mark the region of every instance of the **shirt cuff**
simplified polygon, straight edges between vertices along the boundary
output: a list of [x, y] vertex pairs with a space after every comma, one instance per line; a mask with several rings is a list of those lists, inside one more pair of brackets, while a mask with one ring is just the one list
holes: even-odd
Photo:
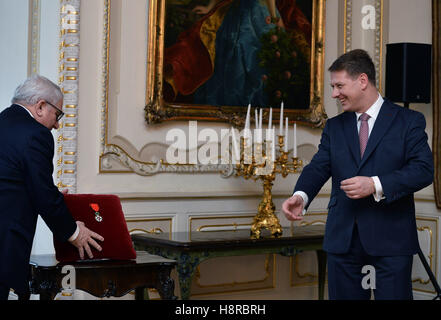
[[305, 215], [306, 213], [306, 209], [305, 209], [307, 205], [309, 200], [307, 194], [305, 192], [301, 191], [297, 191], [292, 195], [295, 196], [293, 195], [298, 195], [302, 197], [304, 204], [304, 208], [302, 212], [302, 215]]
[[379, 202], [385, 198], [380, 180], [378, 177], [379, 176], [372, 176], [374, 177], [370, 177], [373, 179], [375, 187], [375, 191], [373, 194], [373, 196], [376, 202]]
[[78, 236], [79, 232], [79, 229], [78, 224], [74, 233], [68, 240], [70, 242], [71, 242], [75, 241]]

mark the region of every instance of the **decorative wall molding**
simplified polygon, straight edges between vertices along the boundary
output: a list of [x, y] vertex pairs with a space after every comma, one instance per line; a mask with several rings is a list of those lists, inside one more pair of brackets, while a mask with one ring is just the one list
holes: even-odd
[[[149, 176], [161, 173], [184, 173], [188, 174], [203, 173], [220, 173], [222, 177], [226, 178], [232, 175], [234, 171], [234, 166], [230, 164], [209, 165], [195, 164], [170, 164], [162, 160], [158, 160], [155, 162], [144, 162], [135, 160], [124, 150], [119, 146], [111, 144], [103, 145], [103, 152], [100, 158], [100, 172], [103, 173], [109, 172], [116, 173], [135, 173], [144, 176]], [[114, 160], [125, 167], [130, 169], [130, 171], [121, 171], [115, 170], [114, 171], [112, 161], [109, 160]]]
[[[103, 29], [101, 89], [101, 129], [99, 165], [99, 173], [125, 174], [134, 173], [143, 176], [151, 176], [160, 173], [193, 174], [215, 173], [220, 174], [222, 178], [230, 177], [234, 171], [234, 166], [230, 164], [175, 164], [167, 163], [163, 158], [158, 160], [151, 160], [159, 156], [155, 148], [161, 143], [153, 142], [146, 144], [138, 150], [125, 138], [110, 132], [111, 126], [111, 118], [113, 110], [110, 105], [111, 96], [109, 96], [110, 92], [111, 67], [110, 63], [111, 59], [111, 34], [112, 4], [117, 0], [104, 0], [103, 19]], [[147, 15], [151, 20], [153, 7], [150, 7]], [[168, 145], [163, 144], [161, 151], [164, 155]], [[306, 165], [310, 159], [302, 159]], [[205, 145], [196, 147], [196, 152], [199, 152], [199, 148]], [[120, 4], [116, 2], [115, 7]], [[152, 151], [153, 155], [147, 153]], [[144, 156], [148, 154], [151, 158]], [[117, 34], [119, 32], [115, 31], [113, 33]], [[149, 43], [153, 43], [150, 38]]]
[[[429, 216], [417, 215], [416, 219], [419, 236], [421, 235], [420, 242], [421, 249], [427, 261], [427, 262], [436, 278], [439, 272], [438, 262], [439, 242], [439, 217], [433, 217]], [[414, 258], [414, 262], [412, 276], [413, 290], [415, 291], [433, 294], [436, 293], [428, 275], [423, 266], [417, 254]]]
[[39, 72], [40, 62], [40, 31], [41, 9], [41, 5], [40, 0], [29, 0], [29, 23], [28, 44], [29, 48], [28, 53], [28, 76]]
[[383, 78], [383, 45], [384, 47], [383, 40], [383, 32], [384, 26], [383, 22], [384, 8], [383, 0], [376, 0], [375, 3], [376, 21], [376, 25], [379, 26], [375, 31], [375, 47], [374, 62], [376, 69], [377, 78], [376, 79], [377, 83], [377, 87], [381, 93], [382, 92]]
[[68, 189], [70, 193], [75, 193], [77, 185], [76, 177], [77, 175], [77, 138], [78, 108], [79, 94], [78, 90], [79, 76], [79, 60], [80, 38], [79, 30], [80, 20], [80, 6], [81, 0], [61, 0], [60, 11], [60, 35], [59, 58], [59, 84], [64, 95], [63, 111], [65, 112], [65, 116], [62, 120], [58, 132], [56, 143], [56, 185], [61, 189]]
[[152, 218], [140, 217], [126, 217], [126, 221], [128, 229], [130, 234], [139, 233], [148, 233], [152, 234], [152, 233], [156, 234], [161, 233], [170, 233], [170, 239], [171, 235], [173, 223], [173, 218], [171, 217]]
[[[275, 280], [277, 276], [276, 254], [257, 254], [255, 255], [218, 257], [204, 261], [197, 267], [192, 284], [192, 296], [235, 293], [244, 292], [251, 290], [258, 290], [275, 288]], [[245, 214], [236, 214], [228, 212], [224, 215], [210, 215], [194, 216], [190, 215], [188, 221], [190, 236], [201, 232], [208, 233], [215, 233], [227, 231], [236, 231], [240, 229], [250, 229], [252, 223], [253, 215]], [[213, 269], [221, 268], [226, 264], [235, 266], [236, 272], [230, 272], [230, 276], [214, 277], [211, 275], [217, 273]], [[237, 270], [246, 270], [247, 273], [237, 278]]]
[[[383, 77], [383, 33], [384, 25], [383, 21], [384, 11], [384, 0], [373, 0], [373, 5], [375, 8], [375, 21], [376, 29], [372, 31], [375, 32], [375, 38], [374, 43], [367, 43], [364, 49], [372, 53], [372, 58], [375, 65], [377, 77], [377, 87], [381, 93], [382, 89]], [[360, 28], [355, 28], [354, 25], [355, 21], [353, 21], [354, 12], [356, 6], [353, 0], [344, 0], [344, 26], [343, 24], [344, 31], [343, 52], [347, 52], [357, 48], [353, 48], [353, 38], [359, 36], [359, 32], [368, 32], [361, 29], [361, 22], [360, 24]]]
[[189, 174], [208, 173], [219, 173], [224, 177], [231, 175], [233, 171], [233, 165], [212, 165], [190, 164], [169, 164], [162, 160], [146, 162], [138, 160], [121, 146], [109, 143], [109, 132], [108, 128], [109, 122], [109, 89], [110, 67], [110, 39], [111, 0], [104, 0], [104, 10], [103, 37], [102, 72], [101, 81], [102, 85], [101, 104], [101, 149], [99, 161], [99, 173], [134, 173], [144, 176], [151, 176], [160, 173], [185, 173]]
[[345, 7], [344, 12], [344, 45], [343, 52], [347, 52], [352, 50], [352, 0], [345, 0], [344, 7]]
[[[305, 251], [289, 258], [290, 273], [289, 271], [290, 286], [293, 287], [313, 286], [318, 284], [317, 259], [316, 252], [310, 251]], [[326, 224], [328, 212], [323, 210], [316, 212], [308, 212], [305, 216], [304, 220], [295, 222], [292, 224], [293, 228], [300, 226], [304, 226], [320, 224]]]
[[[275, 281], [277, 277], [277, 262], [275, 254], [267, 254], [265, 255], [244, 256], [226, 257], [219, 257], [215, 258], [210, 261], [204, 261], [197, 267], [192, 284], [192, 296], [197, 296], [211, 294], [227, 294], [243, 292], [254, 290], [272, 289], [276, 288]], [[231, 264], [236, 264], [238, 268], [243, 267], [246, 263], [250, 264], [246, 268], [248, 277], [252, 273], [260, 274], [257, 276], [256, 274], [254, 278], [245, 280], [232, 279], [224, 280], [226, 282], [217, 282], [213, 277], [205, 276], [213, 283], [204, 283], [204, 275], [212, 273], [210, 267], [204, 268], [208, 262], [217, 265], [225, 263], [226, 260]], [[253, 264], [249, 262], [253, 260]]]
[[[109, 154], [106, 144], [107, 144], [107, 134], [108, 112], [108, 101], [109, 79], [109, 70], [110, 32], [110, 0], [104, 0], [103, 25], [103, 29], [102, 66], [101, 83], [102, 87], [101, 94], [101, 137], [100, 141], [101, 143], [100, 154], [100, 170], [106, 154]], [[110, 167], [108, 161], [104, 163], [104, 167]], [[116, 153], [117, 156], [120, 153]]]

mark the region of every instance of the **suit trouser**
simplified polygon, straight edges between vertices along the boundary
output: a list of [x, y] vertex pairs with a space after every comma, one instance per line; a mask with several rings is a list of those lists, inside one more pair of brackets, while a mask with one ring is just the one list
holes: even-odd
[[328, 284], [329, 298], [335, 300], [368, 300], [371, 296], [371, 289], [373, 289], [375, 299], [380, 300], [406, 300], [413, 299], [411, 276], [413, 256], [371, 256], [366, 253], [361, 243], [358, 231], [357, 225], [355, 224], [350, 248], [347, 254], [338, 254], [328, 253]]

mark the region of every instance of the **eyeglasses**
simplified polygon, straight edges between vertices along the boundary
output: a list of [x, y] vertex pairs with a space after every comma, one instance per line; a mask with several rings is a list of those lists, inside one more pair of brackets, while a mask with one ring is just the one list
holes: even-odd
[[57, 123], [58, 122], [63, 118], [64, 114], [65, 113], [53, 104], [47, 101], [44, 101], [48, 104], [57, 110], [56, 119]]

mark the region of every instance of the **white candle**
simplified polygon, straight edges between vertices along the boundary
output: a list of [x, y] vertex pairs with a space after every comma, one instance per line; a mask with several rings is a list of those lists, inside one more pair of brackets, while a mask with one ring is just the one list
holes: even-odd
[[263, 114], [263, 109], [260, 109], [259, 112], [259, 129], [262, 129], [262, 120], [263, 116], [262, 112]]
[[280, 126], [279, 135], [282, 136], [283, 134], [283, 112], [284, 104], [282, 101], [281, 105], [280, 116]]
[[288, 117], [286, 117], [285, 132], [284, 150], [284, 152], [288, 152]]
[[236, 161], [240, 161], [240, 155], [238, 147], [235, 133], [235, 129], [233, 128], [231, 128], [232, 132], [232, 140], [233, 146], [235, 161], [233, 161], [233, 163], [238, 163]]
[[248, 107], [245, 123], [245, 130], [250, 129], [250, 112], [251, 104], [249, 104]]
[[270, 108], [269, 118], [268, 125], [268, 129], [271, 129], [272, 125], [272, 108]]
[[296, 123], [294, 123], [294, 128], [293, 145], [293, 157], [296, 158], [297, 156], [297, 142], [296, 127]]
[[260, 137], [261, 128], [260, 127], [261, 120], [259, 115], [260, 111], [257, 110], [257, 107], [255, 111], [256, 117], [256, 129], [254, 133], [254, 135], [256, 143], [260, 143], [261, 138]]
[[[266, 131], [266, 140], [265, 147], [267, 152], [266, 153], [267, 156], [269, 161], [274, 161], [275, 159], [275, 142], [274, 144], [275, 139], [274, 135], [275, 133], [274, 128], [273, 128]], [[269, 153], [268, 150], [271, 150]]]
[[256, 107], [255, 112], [255, 127], [257, 130], [259, 126], [259, 122], [258, 111]]
[[248, 107], [245, 123], [244, 134], [245, 143], [247, 143], [246, 139], [250, 138], [250, 112], [251, 104], [249, 104]]

